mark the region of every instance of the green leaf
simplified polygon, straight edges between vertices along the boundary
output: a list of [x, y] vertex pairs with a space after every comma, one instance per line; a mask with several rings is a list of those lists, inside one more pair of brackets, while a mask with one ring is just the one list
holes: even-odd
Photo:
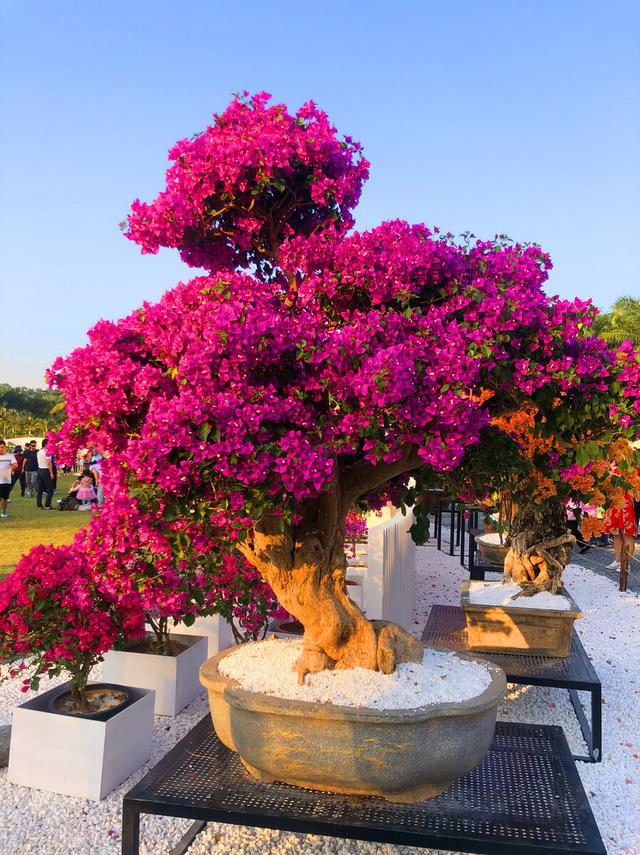
[[581, 466], [587, 466], [591, 460], [591, 456], [587, 450], [584, 446], [580, 446], [576, 455], [576, 463]]

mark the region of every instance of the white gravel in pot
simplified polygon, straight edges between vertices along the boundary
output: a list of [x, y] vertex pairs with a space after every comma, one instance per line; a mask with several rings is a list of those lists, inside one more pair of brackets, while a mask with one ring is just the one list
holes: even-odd
[[471, 581], [469, 587], [469, 602], [475, 605], [487, 605], [508, 606], [520, 608], [536, 608], [562, 611], [572, 609], [572, 603], [562, 595], [554, 595], [547, 591], [541, 591], [531, 596], [518, 596], [516, 600], [512, 599], [521, 592], [520, 586], [514, 582], [502, 583], [502, 581], [493, 582]]
[[506, 534], [501, 535], [497, 532], [490, 532], [488, 533], [476, 536], [476, 542], [492, 546], [504, 546], [505, 542]]
[[426, 649], [421, 663], [403, 663], [390, 675], [363, 668], [328, 671], [307, 675], [303, 684], [298, 683], [295, 664], [303, 649], [303, 641], [271, 638], [265, 641], [244, 645], [223, 659], [219, 666], [220, 673], [237, 681], [240, 688], [281, 698], [325, 704], [330, 703], [349, 707], [388, 710], [412, 709], [430, 704], [468, 700], [481, 694], [492, 681], [489, 671], [482, 663], [465, 660], [451, 653]]
[[[584, 616], [576, 626], [603, 685], [603, 763], [597, 764], [576, 763], [587, 793], [609, 855], [638, 855], [640, 851], [640, 598], [632, 593], [620, 594], [609, 580], [577, 565], [570, 565], [565, 572], [566, 581]], [[121, 804], [124, 793], [207, 713], [207, 704], [203, 695], [173, 719], [156, 717], [152, 761], [99, 803], [8, 785], [6, 769], [0, 770], [0, 854], [11, 855], [120, 855]], [[441, 850], [426, 850], [211, 823], [188, 850], [195, 855], [375, 855], [437, 855]], [[574, 753], [587, 751], [566, 690], [512, 686], [499, 711], [499, 719], [562, 725]], [[461, 581], [469, 575], [460, 567], [458, 558], [439, 553], [432, 545], [417, 550], [417, 599], [412, 630], [417, 637], [422, 633], [431, 604], [459, 604]], [[187, 820], [146, 816], [141, 821], [141, 854], [166, 855], [191, 823]], [[13, 707], [32, 695], [22, 695], [16, 683], [0, 685], [0, 723], [10, 722]]]

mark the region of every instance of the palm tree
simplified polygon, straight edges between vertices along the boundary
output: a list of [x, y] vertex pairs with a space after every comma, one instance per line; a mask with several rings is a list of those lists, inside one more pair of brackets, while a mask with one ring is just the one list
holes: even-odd
[[4, 407], [0, 407], [0, 437], [10, 437], [15, 435], [19, 432], [20, 420], [19, 414], [15, 411]]
[[627, 295], [617, 299], [612, 308], [611, 312], [599, 315], [594, 322], [593, 331], [609, 343], [616, 345], [625, 339], [629, 339], [639, 346], [640, 342], [640, 299]]

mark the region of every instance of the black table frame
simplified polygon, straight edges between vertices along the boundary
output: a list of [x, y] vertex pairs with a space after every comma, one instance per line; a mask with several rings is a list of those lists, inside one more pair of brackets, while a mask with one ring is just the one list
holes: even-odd
[[214, 732], [208, 715], [123, 797], [122, 855], [139, 855], [140, 816], [150, 814], [196, 819], [170, 854], [182, 855], [209, 821], [336, 837], [495, 855], [536, 855], [574, 852], [589, 855], [607, 854], [561, 727], [498, 723], [491, 749], [479, 766], [433, 800], [413, 805], [394, 805], [379, 798], [351, 796], [306, 790], [279, 783], [267, 784], [253, 779], [243, 768], [237, 755], [221, 745]]
[[443, 551], [443, 519], [445, 515], [449, 515], [449, 527], [448, 554], [452, 557], [455, 553], [455, 547], [459, 547], [459, 559], [461, 566], [466, 566], [467, 561], [471, 580], [484, 580], [486, 571], [502, 574], [502, 568], [477, 559], [477, 547], [475, 536], [479, 529], [480, 514], [485, 515], [492, 510], [475, 505], [466, 505], [460, 499], [438, 498], [435, 502], [433, 511], [436, 546], [439, 551]]
[[[505, 671], [508, 682], [526, 685], [535, 685], [567, 689], [588, 750], [588, 755], [574, 755], [574, 759], [589, 762], [602, 762], [602, 698], [601, 683], [575, 629], [572, 636], [571, 653], [567, 658], [520, 654], [483, 653], [469, 650], [466, 639], [466, 623], [463, 610], [456, 606], [434, 605], [431, 609], [421, 640], [430, 646], [471, 653], [496, 663]], [[577, 691], [589, 692], [591, 696], [591, 726], [587, 719]]]

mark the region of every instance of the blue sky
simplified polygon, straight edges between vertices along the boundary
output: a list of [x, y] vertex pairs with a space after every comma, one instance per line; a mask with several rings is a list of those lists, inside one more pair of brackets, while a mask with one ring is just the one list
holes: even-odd
[[107, 3], [0, 0], [0, 278], [5, 320], [0, 337], [0, 382], [31, 386], [43, 385], [43, 370], [57, 357], [86, 342], [85, 333], [99, 318], [118, 318], [191, 274], [171, 251], [144, 257], [117, 229], [134, 197], [150, 201], [162, 187], [167, 150], [175, 140], [201, 130], [236, 90], [267, 91], [293, 109], [311, 98], [327, 111], [340, 131], [362, 141], [373, 168], [356, 215], [359, 229], [396, 217], [488, 237], [500, 232], [540, 243], [555, 260], [548, 292], [589, 298], [605, 309], [621, 294], [639, 295], [640, 103], [640, 3], [579, 0], [459, 0], [455, 3], [360, 0], [301, 2], [111, 0]]

